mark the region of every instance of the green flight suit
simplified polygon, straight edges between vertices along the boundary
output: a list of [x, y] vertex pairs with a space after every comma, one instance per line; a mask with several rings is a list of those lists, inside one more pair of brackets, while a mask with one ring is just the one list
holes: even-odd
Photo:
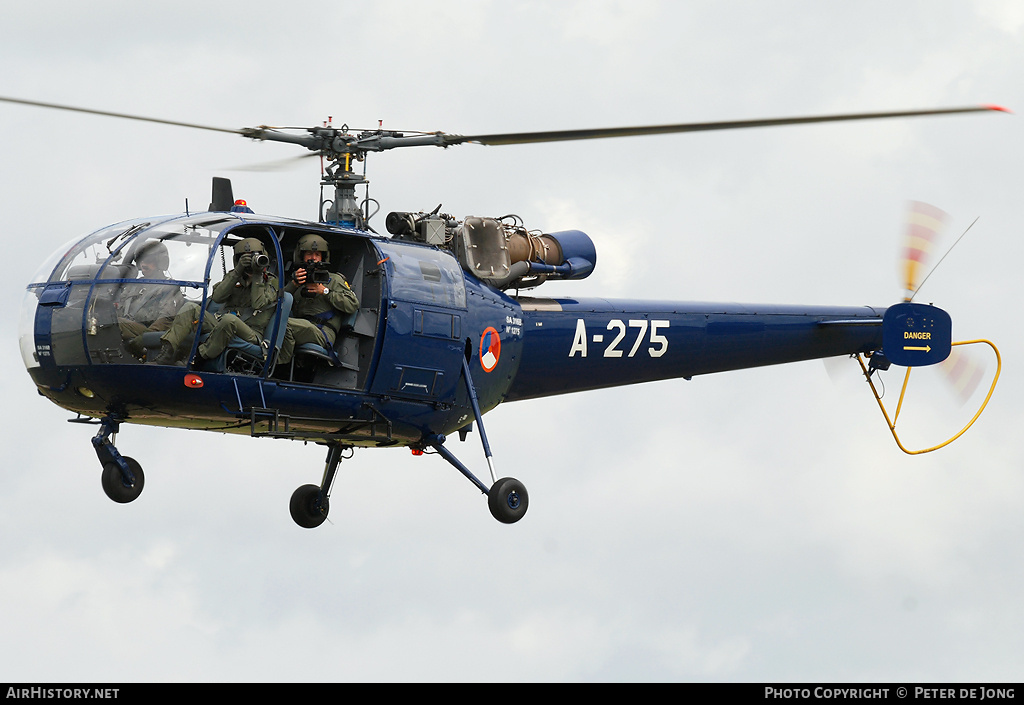
[[[236, 336], [250, 343], [260, 344], [267, 325], [272, 321], [277, 305], [279, 288], [277, 278], [263, 273], [257, 273], [250, 277], [231, 269], [213, 289], [211, 297], [213, 302], [222, 305], [216, 313], [207, 312], [203, 319], [202, 333], [209, 335], [206, 341], [200, 344], [198, 352], [201, 357], [208, 359], [216, 358]], [[161, 339], [171, 344], [180, 355], [185, 345], [191, 343], [199, 318], [200, 308], [198, 304], [190, 302], [183, 307]]]
[[343, 317], [356, 311], [359, 307], [358, 297], [350, 287], [343, 275], [331, 272], [329, 283], [325, 285], [329, 293], [321, 294], [305, 295], [305, 286], [291, 281], [286, 285], [285, 290], [293, 295], [293, 303], [287, 329], [278, 362], [284, 364], [291, 360], [295, 346], [312, 342], [325, 348], [333, 347]]
[[166, 330], [184, 302], [180, 287], [166, 284], [138, 283], [124, 284], [117, 297], [118, 323], [124, 340], [129, 341], [148, 331]]

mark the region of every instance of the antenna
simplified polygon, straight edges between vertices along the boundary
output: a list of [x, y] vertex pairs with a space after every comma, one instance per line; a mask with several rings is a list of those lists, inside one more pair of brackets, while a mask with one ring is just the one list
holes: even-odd
[[928, 273], [917, 287], [913, 295], [909, 300], [912, 301], [928, 279], [955, 247], [959, 243], [981, 216], [977, 216], [974, 220], [957, 239], [953, 244], [939, 260], [936, 264]]

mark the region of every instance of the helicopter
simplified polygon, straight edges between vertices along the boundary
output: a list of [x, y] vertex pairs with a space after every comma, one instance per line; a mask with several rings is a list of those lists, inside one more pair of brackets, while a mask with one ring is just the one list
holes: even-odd
[[[99, 426], [91, 441], [100, 463], [102, 489], [115, 503], [138, 499], [146, 481], [140, 462], [119, 452], [112, 440], [123, 424], [141, 424], [312, 442], [328, 448], [321, 482], [299, 486], [289, 500], [290, 515], [301, 528], [314, 528], [326, 521], [339, 465], [359, 448], [408, 446], [414, 454], [437, 453], [487, 497], [491, 516], [506, 525], [520, 521], [530, 506], [524, 483], [498, 474], [482, 417], [502, 402], [836, 356], [856, 356], [869, 383], [878, 370], [936, 365], [950, 356], [954, 343], [950, 316], [937, 306], [913, 302], [913, 280], [904, 301], [885, 307], [705, 303], [541, 296], [534, 291], [548, 281], [586, 279], [597, 267], [597, 245], [581, 230], [546, 232], [529, 228], [518, 215], [456, 217], [440, 209], [389, 212], [382, 236], [369, 223], [380, 207], [368, 194], [360, 201], [356, 188], [367, 186], [366, 155], [406, 147], [495, 146], [1007, 110], [991, 105], [951, 108], [596, 129], [468, 135], [323, 126], [224, 128], [0, 96], [0, 102], [235, 134], [249, 139], [293, 144], [324, 160], [317, 222], [258, 214], [234, 194], [230, 180], [215, 176], [207, 211], [129, 219], [75, 239], [49, 256], [28, 284], [21, 310], [19, 336], [22, 358], [40, 394], [77, 415], [70, 422]], [[324, 239], [331, 255], [324, 268], [341, 276], [358, 297], [358, 309], [344, 316], [333, 345], [301, 344], [286, 362], [281, 354], [295, 297], [280, 286], [263, 336], [255, 342], [235, 337], [218, 356], [200, 356], [205, 322], [221, 315], [213, 288], [231, 273], [239, 245], [255, 241], [263, 249], [262, 275], [283, 283], [291, 278], [302, 238], [311, 235]], [[126, 300], [144, 290], [197, 310], [192, 341], [182, 360], [160, 360], [163, 330], [145, 330], [130, 340], [122, 331]], [[446, 444], [456, 432], [463, 442], [476, 429], [491, 480], [484, 483]], [[143, 267], [147, 252], [160, 251], [159, 267]], [[896, 426], [875, 394], [894, 436]]]

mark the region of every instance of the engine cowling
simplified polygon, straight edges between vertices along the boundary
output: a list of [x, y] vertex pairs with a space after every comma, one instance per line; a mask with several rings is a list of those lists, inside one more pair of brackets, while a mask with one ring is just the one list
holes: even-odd
[[461, 221], [436, 212], [428, 213], [392, 212], [387, 219], [388, 230], [397, 238], [415, 240], [447, 249], [453, 252], [467, 272], [499, 289], [536, 287], [548, 279], [584, 279], [592, 273], [596, 265], [597, 255], [593, 241], [582, 231], [574, 230], [540, 233], [525, 230], [517, 216], [494, 218], [470, 216]]

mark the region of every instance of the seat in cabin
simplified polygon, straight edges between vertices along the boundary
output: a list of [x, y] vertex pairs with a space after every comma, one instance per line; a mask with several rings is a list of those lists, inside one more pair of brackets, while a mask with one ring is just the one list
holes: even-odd
[[360, 382], [360, 377], [367, 372], [361, 367], [366, 365], [376, 333], [376, 316], [374, 310], [360, 309], [343, 317], [341, 328], [331, 349], [313, 344], [297, 345], [286, 378], [292, 381], [310, 383], [332, 387], [354, 389]]
[[358, 315], [358, 309], [350, 314], [344, 315], [341, 319], [341, 324], [335, 339], [335, 347], [327, 348], [311, 342], [296, 346], [293, 358], [293, 366], [296, 357], [306, 357], [321, 360], [333, 366], [342, 366], [342, 362], [335, 348], [342, 338], [352, 330]]

